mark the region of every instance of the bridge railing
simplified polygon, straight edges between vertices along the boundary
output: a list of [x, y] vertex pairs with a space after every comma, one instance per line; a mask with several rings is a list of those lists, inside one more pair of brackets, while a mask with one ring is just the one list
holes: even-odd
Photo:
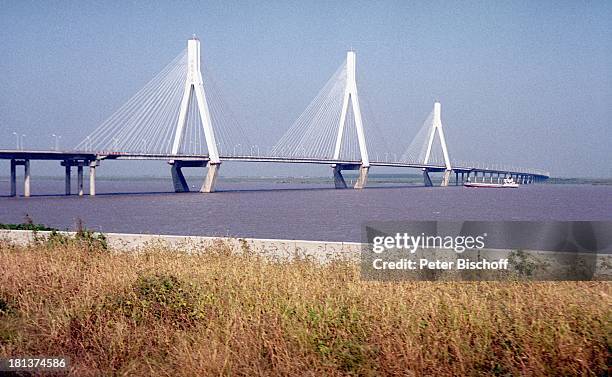
[[518, 172], [526, 174], [546, 176], [550, 176], [550, 172], [542, 169], [524, 167], [510, 164], [496, 163], [488, 163], [469, 161], [457, 161], [453, 161], [452, 166], [458, 168], [470, 168], [478, 170], [479, 169], [490, 171], [511, 172]]

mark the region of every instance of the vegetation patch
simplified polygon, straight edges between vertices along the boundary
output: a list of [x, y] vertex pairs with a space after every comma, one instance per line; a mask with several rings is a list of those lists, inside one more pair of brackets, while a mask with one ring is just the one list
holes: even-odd
[[366, 369], [372, 368], [368, 361], [375, 359], [375, 347], [368, 344], [366, 327], [362, 320], [362, 314], [354, 308], [349, 306], [325, 307], [321, 305], [307, 308], [305, 321], [313, 348], [326, 363], [333, 364], [341, 370], [351, 374], [360, 374]]
[[[237, 244], [234, 251], [225, 244], [215, 244], [192, 254], [182, 253], [156, 245], [136, 253], [91, 252], [103, 249], [97, 241], [66, 239], [59, 232], [54, 240], [22, 246], [0, 243], [0, 358], [15, 355], [64, 355], [71, 358], [71, 376], [117, 375], [188, 376], [201, 375], [315, 375], [512, 376], [519, 375], [560, 376], [578, 375], [595, 376], [609, 374], [612, 284], [606, 281], [548, 282], [430, 282], [426, 281], [394, 282], [361, 281], [359, 264], [346, 262], [322, 265], [306, 261], [275, 263], [240, 253], [244, 246]], [[526, 275], [535, 267], [519, 253], [516, 259]]]
[[142, 274], [131, 286], [129, 290], [114, 297], [110, 297], [105, 309], [114, 313], [118, 313], [133, 320], [137, 323], [161, 321], [174, 327], [181, 328], [189, 327], [206, 318], [208, 309], [213, 299], [213, 295], [205, 295], [195, 284], [186, 282], [171, 274], [164, 273]]
[[48, 227], [44, 225], [40, 224], [27, 223], [15, 224], [4, 224], [0, 223], [0, 229], [7, 230], [18, 230], [41, 231], [57, 231], [57, 229]]
[[98, 233], [86, 230], [80, 230], [76, 232], [74, 236], [56, 231], [57, 230], [52, 230], [48, 236], [42, 236], [35, 235], [35, 242], [44, 246], [48, 249], [53, 249], [59, 247], [78, 247], [81, 251], [94, 252], [108, 251], [107, 237], [102, 233]]

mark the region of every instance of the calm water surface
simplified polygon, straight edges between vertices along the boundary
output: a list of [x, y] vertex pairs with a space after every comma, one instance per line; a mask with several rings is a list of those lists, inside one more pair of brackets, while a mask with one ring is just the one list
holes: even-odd
[[172, 186], [170, 180], [98, 181], [98, 195], [94, 197], [61, 196], [64, 181], [34, 178], [32, 188], [34, 196], [30, 198], [8, 198], [9, 186], [6, 180], [0, 181], [0, 223], [21, 223], [27, 213], [35, 222], [62, 229], [73, 229], [77, 220], [81, 219], [87, 228], [107, 232], [195, 235], [205, 235], [341, 241], [360, 241], [361, 225], [363, 221], [398, 220], [612, 220], [612, 186], [542, 184], [525, 186], [515, 189], [473, 189], [460, 187], [434, 188], [399, 186], [370, 187], [363, 190], [334, 190], [331, 184], [296, 184], [265, 182], [219, 182], [219, 192], [208, 194], [171, 192]]

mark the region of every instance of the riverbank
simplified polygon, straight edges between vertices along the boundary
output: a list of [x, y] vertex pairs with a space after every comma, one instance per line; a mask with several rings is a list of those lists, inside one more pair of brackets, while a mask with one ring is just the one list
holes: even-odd
[[[93, 237], [103, 237], [105, 246], [111, 251], [128, 252], [139, 252], [154, 249], [162, 249], [174, 252], [190, 253], [199, 252], [215, 247], [220, 244], [224, 245], [238, 254], [245, 254], [256, 255], [271, 261], [309, 260], [319, 263], [327, 263], [335, 261], [359, 261], [362, 244], [354, 242], [344, 242], [274, 239], [190, 236], [148, 234], [106, 233], [94, 233], [86, 232]], [[53, 242], [54, 237], [67, 238], [74, 238], [77, 232], [50, 230], [41, 225], [33, 225], [43, 230], [0, 229], [0, 241], [13, 245], [27, 246], [38, 241]]]
[[0, 356], [53, 355], [70, 357], [72, 375], [292, 375], [401, 374], [424, 375], [601, 375], [607, 372], [612, 285], [608, 282], [507, 283], [415, 282], [388, 283], [359, 281], [359, 266], [353, 262], [315, 263], [305, 260], [275, 262], [247, 253], [236, 254], [232, 246], [222, 242], [213, 243], [201, 255], [178, 252], [159, 244], [149, 244], [138, 253], [109, 253], [107, 239], [88, 233], [80, 238], [57, 237], [24, 245], [0, 241]]

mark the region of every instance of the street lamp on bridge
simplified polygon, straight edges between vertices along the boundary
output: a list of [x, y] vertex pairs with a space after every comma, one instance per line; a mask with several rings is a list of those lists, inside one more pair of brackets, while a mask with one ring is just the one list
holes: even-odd
[[253, 152], [253, 148], [256, 148], [257, 154], [258, 157], [260, 153], [259, 154], [259, 149], [258, 145], [252, 145], [251, 148], [251, 156], [255, 156], [255, 154]]
[[61, 136], [60, 135], [52, 134], [52, 137], [56, 138], [55, 139], [55, 151], [59, 151], [59, 139], [61, 139]]

